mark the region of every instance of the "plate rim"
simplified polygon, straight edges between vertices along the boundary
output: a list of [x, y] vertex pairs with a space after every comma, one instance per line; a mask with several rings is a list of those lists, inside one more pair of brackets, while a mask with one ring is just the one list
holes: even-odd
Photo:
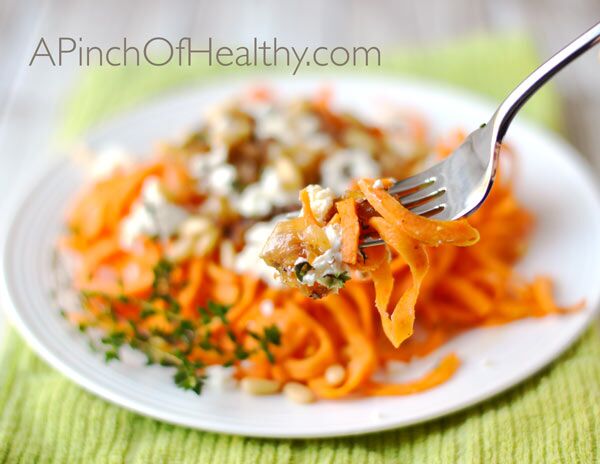
[[[525, 373], [510, 377], [495, 385], [492, 389], [479, 392], [466, 401], [461, 402], [452, 407], [425, 414], [414, 420], [383, 420], [377, 423], [366, 423], [359, 427], [351, 427], [347, 430], [307, 433], [252, 432], [243, 425], [214, 423], [202, 424], [169, 416], [168, 412], [157, 411], [151, 407], [146, 409], [113, 392], [108, 388], [97, 384], [52, 353], [27, 325], [19, 310], [9, 287], [9, 241], [16, 226], [19, 211], [43, 184], [52, 173], [71, 162], [67, 156], [40, 163], [39, 168], [18, 185], [20, 189], [10, 203], [6, 222], [2, 225], [0, 250], [4, 277], [0, 285], [0, 297], [9, 322], [15, 327], [35, 353], [60, 372], [92, 394], [135, 413], [171, 424], [205, 431], [260, 438], [283, 438], [290, 439], [323, 438], [362, 435], [411, 426], [455, 413], [496, 397], [501, 393], [507, 392], [546, 368], [577, 341], [600, 311], [600, 301], [592, 302], [577, 330], [561, 343], [546, 351], [536, 366]], [[174, 92], [167, 92], [144, 101], [112, 116], [82, 134], [81, 139], [94, 139], [123, 120], [142, 114], [171, 100], [208, 91], [216, 85], [213, 81], [184, 87]], [[523, 129], [556, 145], [585, 181], [593, 194], [595, 203], [600, 205], [600, 193], [590, 164], [580, 153], [559, 135], [530, 121], [518, 121]], [[494, 106], [488, 99], [461, 88], [425, 79], [381, 77], [372, 76], [358, 77], [339, 76], [331, 79], [336, 81], [353, 82], [374, 85], [378, 83], [416, 86], [426, 90], [434, 90], [481, 105]], [[244, 86], [252, 85], [252, 78], [242, 77], [217, 83], [218, 88], [238, 84]], [[300, 79], [312, 83], [328, 82], [327, 75]], [[260, 77], [275, 84], [290, 80], [284, 77]]]

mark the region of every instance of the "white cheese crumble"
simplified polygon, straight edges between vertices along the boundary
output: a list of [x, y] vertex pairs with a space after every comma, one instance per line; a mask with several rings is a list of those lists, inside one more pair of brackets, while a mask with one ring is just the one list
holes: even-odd
[[285, 145], [292, 146], [302, 144], [311, 139], [313, 136], [321, 134], [320, 129], [320, 123], [319, 119], [312, 115], [304, 114], [300, 115], [283, 111], [276, 107], [271, 107], [269, 111], [263, 114], [261, 118], [256, 120], [255, 132], [257, 137], [261, 139], [265, 139], [272, 138]]
[[277, 216], [268, 222], [259, 222], [255, 224], [246, 231], [244, 236], [245, 246], [235, 257], [234, 270], [240, 273], [250, 273], [259, 277], [269, 285], [273, 287], [281, 287], [281, 282], [276, 279], [276, 271], [265, 263], [260, 257], [264, 245], [277, 224], [282, 218], [282, 216]]
[[[332, 276], [336, 276], [348, 272], [348, 267], [342, 262], [341, 245], [341, 228], [338, 223], [325, 226], [324, 230], [330, 243], [330, 247], [325, 252], [314, 259], [312, 263], [308, 263], [313, 267], [304, 276], [301, 282], [305, 285], [310, 286], [318, 283], [332, 289], [338, 289], [342, 287], [344, 282], [337, 279], [332, 279]], [[307, 260], [297, 260], [295, 264], [299, 264]]]
[[263, 171], [259, 181], [253, 184], [248, 185], [238, 197], [233, 199], [233, 204], [236, 210], [244, 217], [259, 217], [268, 215], [274, 207], [284, 207], [296, 203], [297, 195], [295, 191], [286, 190], [282, 182], [275, 169], [271, 167], [266, 167]]
[[258, 138], [263, 139], [273, 138], [282, 142], [293, 142], [291, 131], [289, 129], [289, 124], [287, 118], [284, 117], [281, 112], [275, 108], [271, 108], [268, 112], [264, 113], [261, 118], [256, 120], [255, 132]]
[[217, 195], [226, 196], [234, 193], [233, 186], [237, 178], [237, 172], [235, 167], [227, 163], [227, 148], [220, 146], [208, 152], [195, 155], [191, 157], [188, 163], [188, 169], [190, 174], [197, 182], [198, 191], [208, 191]]
[[233, 367], [226, 367], [219, 365], [212, 365], [205, 368], [205, 373], [207, 377], [206, 382], [207, 385], [217, 390], [231, 390], [235, 388], [236, 384], [235, 378], [233, 377], [234, 371]]
[[120, 244], [125, 249], [131, 249], [138, 237], [143, 236], [167, 238], [174, 234], [189, 215], [187, 211], [171, 202], [166, 198], [161, 188], [159, 178], [151, 177], [144, 182], [140, 197], [133, 205], [130, 212], [122, 221], [120, 232]]
[[383, 181], [381, 179], [377, 179], [373, 184], [373, 188], [379, 189], [383, 189], [384, 187]]
[[306, 189], [309, 198], [310, 206], [314, 216], [320, 223], [324, 223], [328, 212], [331, 210], [335, 199], [335, 193], [329, 188], [324, 188], [318, 185], [310, 185], [306, 187]]
[[339, 195], [343, 194], [348, 187], [351, 181], [357, 178], [379, 178], [381, 174], [379, 166], [369, 153], [363, 150], [355, 149], [342, 149], [337, 151], [323, 161], [320, 168], [321, 179], [324, 185], [331, 188], [335, 193]]
[[122, 147], [116, 146], [108, 146], [99, 151], [93, 160], [90, 170], [90, 174], [93, 180], [98, 180], [110, 177], [115, 171], [132, 166], [132, 161], [130, 156]]
[[240, 196], [234, 200], [234, 208], [244, 217], [259, 217], [268, 215], [273, 208], [268, 195], [266, 195], [260, 183], [255, 183], [246, 187]]

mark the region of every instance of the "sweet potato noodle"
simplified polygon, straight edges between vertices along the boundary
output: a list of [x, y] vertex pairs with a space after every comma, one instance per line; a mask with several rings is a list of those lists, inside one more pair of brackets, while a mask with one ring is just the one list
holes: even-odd
[[[231, 257], [240, 256], [245, 243], [235, 244], [235, 228], [249, 220], [228, 211], [227, 221], [220, 216], [203, 229], [196, 220], [195, 240], [184, 253], [179, 249], [184, 232], [140, 234], [126, 247], [122, 237], [125, 220], [129, 220], [149, 179], [158, 182], [168, 201], [188, 213], [219, 197], [206, 192], [190, 174], [184, 147], [169, 147], [152, 160], [112, 171], [111, 175], [93, 182], [78, 196], [68, 216], [69, 231], [59, 245], [74, 261], [73, 284], [80, 293], [82, 309], [66, 308], [67, 317], [82, 328], [93, 327], [101, 329], [108, 359], [119, 356], [118, 350], [124, 343], [144, 352], [150, 361], [177, 367], [176, 384], [199, 392], [205, 375], [214, 365], [231, 369], [235, 378], [259, 378], [302, 382], [321, 398], [337, 399], [353, 395], [405, 395], [429, 389], [450, 379], [461, 363], [454, 353], [442, 358], [437, 367], [421, 378], [404, 384], [378, 380], [390, 361], [407, 361], [430, 354], [455, 335], [469, 328], [507, 323], [517, 319], [562, 313], [574, 308], [561, 308], [554, 303], [551, 279], [542, 275], [526, 281], [513, 268], [525, 252], [533, 223], [532, 216], [516, 201], [510, 179], [498, 178], [486, 203], [467, 221], [441, 222], [417, 217], [406, 210], [382, 188], [366, 178], [353, 183], [348, 193], [333, 205], [333, 215], [323, 220], [314, 212], [306, 190], [302, 195], [303, 215], [288, 221], [289, 233], [280, 245], [317, 249], [329, 246], [323, 228], [332, 223], [342, 231], [341, 256], [352, 272], [339, 291], [318, 299], [307, 298], [300, 289], [271, 285], [251, 270], [241, 271], [231, 264]], [[332, 111], [322, 98], [307, 105], [327, 130], [338, 134], [352, 123]], [[359, 251], [357, 242], [367, 229], [377, 231], [387, 245]], [[256, 153], [238, 143], [228, 151], [228, 160], [242, 172], [246, 157]], [[336, 363], [344, 368], [343, 380], [331, 383], [325, 372]], [[200, 152], [208, 150], [207, 140], [200, 137], [191, 141]], [[371, 212], [365, 216], [359, 203], [367, 201]], [[377, 141], [377, 129], [367, 131]], [[253, 97], [261, 101], [270, 98], [261, 94]]]

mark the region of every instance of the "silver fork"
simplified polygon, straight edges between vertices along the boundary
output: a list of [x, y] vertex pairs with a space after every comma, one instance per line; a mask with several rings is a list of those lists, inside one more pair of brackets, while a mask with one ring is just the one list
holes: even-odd
[[[447, 158], [427, 170], [393, 184], [387, 191], [399, 199], [402, 204], [416, 214], [441, 220], [454, 220], [470, 214], [480, 206], [488, 195], [495, 177], [501, 143], [514, 117], [531, 96], [558, 72], [577, 58], [600, 42], [600, 22], [561, 50], [539, 67], [515, 88], [501, 104], [488, 122], [470, 134], [462, 144]], [[382, 244], [381, 239], [367, 238], [360, 243], [362, 248]]]

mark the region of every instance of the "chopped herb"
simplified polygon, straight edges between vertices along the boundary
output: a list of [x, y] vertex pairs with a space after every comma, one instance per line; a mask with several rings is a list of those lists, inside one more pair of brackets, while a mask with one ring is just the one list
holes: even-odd
[[206, 325], [207, 324], [209, 324], [211, 322], [212, 318], [210, 314], [207, 310], [206, 308], [200, 307], [198, 310], [201, 318], [201, 322]]
[[279, 346], [281, 343], [281, 334], [279, 329], [275, 324], [263, 328], [263, 333], [261, 334], [252, 331], [248, 331], [248, 334], [258, 342], [260, 348], [265, 354], [268, 360], [271, 364], [275, 364], [275, 358], [273, 354], [270, 349], [270, 345], [274, 345]]
[[101, 342], [106, 345], [112, 347], [116, 349], [120, 348], [126, 341], [126, 334], [121, 331], [116, 331], [110, 333], [106, 336], [101, 339]]
[[209, 330], [207, 330], [204, 335], [202, 339], [199, 343], [200, 348], [201, 348], [206, 351], [214, 351], [220, 354], [224, 351], [211, 340], [212, 334]]
[[274, 324], [264, 328], [264, 337], [267, 341], [269, 343], [277, 346], [281, 346], [281, 333], [278, 327]]
[[232, 342], [237, 342], [237, 338], [233, 330], [229, 329], [227, 330], [227, 334], [229, 338]]
[[338, 289], [343, 288], [344, 284], [351, 279], [347, 272], [343, 272], [338, 274], [328, 274], [323, 277], [318, 281], [330, 289]]
[[152, 284], [153, 293], [152, 294], [151, 299], [158, 299], [171, 298], [169, 293], [170, 285], [170, 277], [173, 270], [173, 264], [167, 260], [161, 258], [153, 268], [154, 278]]
[[117, 296], [117, 300], [120, 302], [126, 304], [131, 302], [130, 297], [124, 294], [121, 294]]
[[227, 324], [226, 314], [231, 307], [230, 305], [224, 305], [216, 303], [213, 301], [209, 300], [207, 304], [209, 310], [212, 314], [214, 316], [221, 320], [225, 324]]
[[[231, 306], [208, 300], [205, 306], [198, 308], [199, 320], [185, 319], [180, 316], [180, 304], [172, 297], [173, 288], [171, 277], [173, 266], [169, 261], [161, 260], [155, 265], [152, 292], [148, 300], [122, 294], [116, 295], [94, 291], [80, 291], [80, 298], [83, 306], [99, 303], [103, 304], [106, 310], [96, 314], [96, 319], [81, 325], [82, 330], [88, 326], [105, 327], [106, 320], [127, 322], [132, 330], [118, 330], [109, 333], [100, 340], [106, 362], [120, 359], [119, 352], [122, 345], [128, 345], [146, 355], [146, 365], [158, 364], [177, 368], [173, 381], [181, 388], [200, 393], [205, 379], [203, 363], [189, 360], [189, 355], [195, 349], [215, 352], [222, 355], [226, 352], [214, 338], [209, 326], [216, 319], [223, 324], [227, 336], [233, 343], [229, 357], [223, 361], [223, 366], [231, 366], [238, 362], [249, 358], [258, 351], [264, 351], [269, 361], [273, 363], [275, 359], [269, 347], [280, 344], [280, 333], [276, 326], [267, 327], [259, 334], [255, 334], [259, 347], [248, 351], [238, 339], [227, 318], [228, 312]], [[139, 317], [142, 320], [156, 314], [162, 314], [173, 324], [174, 329], [169, 331], [159, 328], [140, 329], [135, 320], [122, 319], [114, 307], [120, 303], [134, 305], [140, 308]], [[176, 353], [171, 352], [176, 349]]]
[[295, 265], [294, 268], [295, 274], [297, 279], [301, 282], [303, 282], [304, 276], [305, 278], [306, 273], [313, 269], [313, 267], [308, 261], [304, 261]]
[[118, 360], [120, 359], [119, 354], [116, 350], [109, 350], [105, 352], [105, 362], [108, 363], [112, 360]]
[[195, 330], [194, 323], [191, 321], [186, 319], [182, 319], [179, 324], [179, 326], [175, 329], [176, 333], [182, 334], [186, 331], [193, 331]]
[[[142, 336], [138, 330], [138, 327], [134, 321], [130, 320], [128, 320], [129, 326], [131, 327], [134, 337], [142, 337]], [[135, 338], [131, 340], [130, 345], [135, 341]]]
[[120, 359], [119, 354], [119, 350], [126, 342], [126, 333], [119, 331], [115, 331], [102, 338], [101, 341], [107, 348], [105, 352], [105, 360], [107, 363], [114, 359]]
[[250, 356], [250, 353], [240, 345], [236, 345], [234, 353], [235, 358], [238, 360], [242, 361], [246, 359]]
[[203, 373], [204, 364], [200, 362], [193, 362], [188, 360], [185, 356], [182, 355], [177, 358], [181, 360], [181, 364], [177, 366], [177, 370], [173, 377], [175, 384], [179, 387], [185, 390], [191, 390], [199, 395], [201, 393], [206, 377]]
[[143, 308], [140, 313], [140, 317], [143, 319], [147, 319], [147, 318], [156, 314], [156, 310], [155, 310], [151, 308]]

